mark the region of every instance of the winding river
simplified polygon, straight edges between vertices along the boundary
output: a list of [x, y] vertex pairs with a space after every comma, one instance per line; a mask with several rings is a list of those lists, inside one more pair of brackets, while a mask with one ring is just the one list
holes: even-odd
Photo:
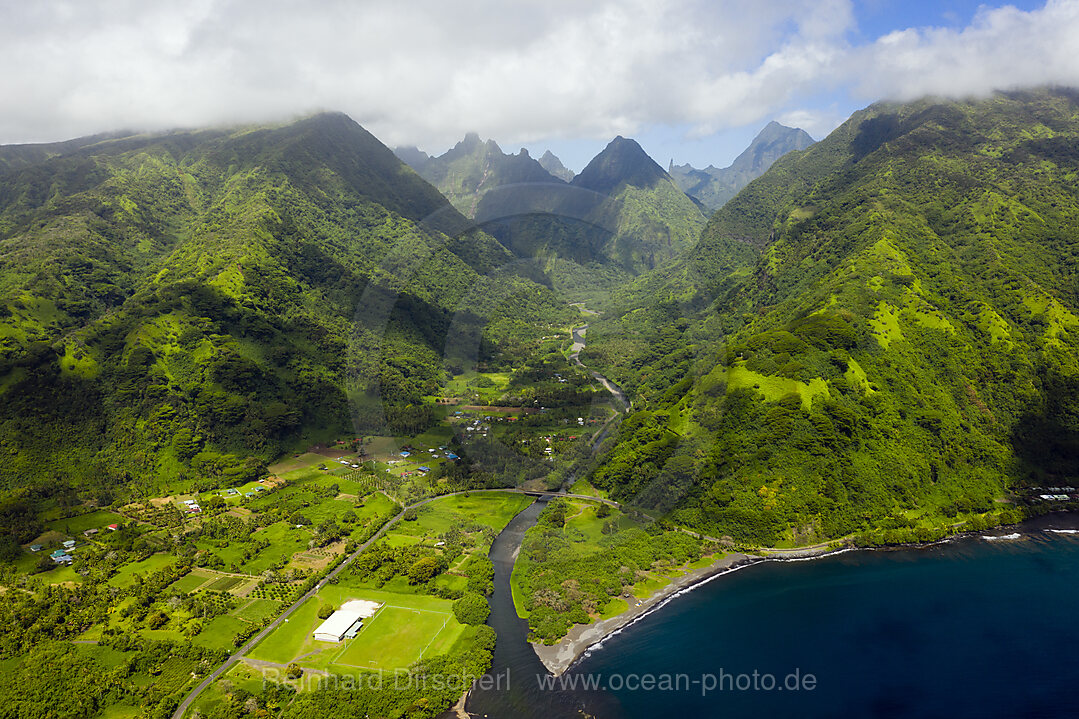
[[598, 372], [587, 368], [579, 359], [580, 352], [586, 345], [586, 335], [589, 325], [585, 325], [571, 329], [572, 344], [569, 357], [575, 364], [589, 372], [593, 378], [600, 382], [617, 401], [623, 411], [629, 410], [630, 405], [622, 389]]
[[608, 693], [556, 690], [541, 686], [543, 678], [550, 676], [527, 640], [528, 622], [518, 617], [513, 603], [510, 580], [514, 564], [526, 531], [535, 524], [537, 518], [547, 504], [541, 498], [518, 514], [494, 540], [490, 553], [494, 568], [494, 593], [490, 600], [491, 614], [487, 622], [496, 631], [498, 638], [489, 674], [496, 683], [493, 688], [485, 690], [478, 685], [470, 692], [465, 708], [470, 715], [503, 719], [546, 719], [579, 718], [583, 715], [601, 716], [607, 719], [624, 715], [617, 700]]

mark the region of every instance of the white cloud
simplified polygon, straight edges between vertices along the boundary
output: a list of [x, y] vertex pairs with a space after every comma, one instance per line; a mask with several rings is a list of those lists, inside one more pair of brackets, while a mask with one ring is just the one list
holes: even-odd
[[886, 95], [904, 99], [928, 93], [969, 95], [1004, 86], [1079, 82], [1079, 0], [1058, 0], [1039, 10], [983, 9], [968, 28], [901, 30], [859, 47], [849, 44], [855, 30], [851, 0], [601, 0], [581, 4], [575, 0], [362, 2], [336, 0], [315, 4], [286, 0], [197, 0], [175, 3], [0, 0], [0, 98], [0, 142], [52, 140], [122, 127], [157, 128], [287, 118], [322, 109], [343, 109], [389, 144], [412, 143], [439, 152], [469, 130], [525, 144], [549, 138], [606, 138], [659, 126], [686, 126], [696, 136], [810, 112], [803, 124], [818, 137], [841, 113], [820, 100], [821, 95], [847, 89], [868, 102]]
[[969, 26], [959, 30], [940, 28], [908, 29], [886, 35], [869, 46], [852, 52], [847, 59], [846, 74], [862, 98], [908, 100], [927, 95], [955, 96], [962, 97], [986, 95], [993, 91], [1041, 85], [1079, 85], [1079, 3], [1074, 0], [1051, 0], [1042, 9], [1026, 12], [1008, 6], [996, 9], [982, 7]]

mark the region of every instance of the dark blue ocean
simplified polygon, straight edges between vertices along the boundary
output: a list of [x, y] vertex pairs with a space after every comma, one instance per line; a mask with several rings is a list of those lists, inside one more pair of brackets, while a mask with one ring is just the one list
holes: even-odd
[[1074, 517], [1023, 526], [1017, 539], [971, 538], [925, 548], [888, 551], [854, 551], [812, 561], [760, 563], [722, 576], [681, 596], [611, 638], [572, 668], [570, 674], [601, 682], [609, 702], [606, 713], [634, 718], [909, 717], [1079, 717], [1079, 533], [1056, 533], [1045, 527], [1076, 527]]

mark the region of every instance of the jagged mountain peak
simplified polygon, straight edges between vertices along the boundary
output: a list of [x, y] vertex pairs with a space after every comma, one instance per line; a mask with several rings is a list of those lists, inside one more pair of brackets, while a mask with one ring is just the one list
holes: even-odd
[[789, 152], [805, 149], [814, 144], [813, 138], [802, 129], [788, 127], [772, 120], [758, 133], [750, 144], [727, 168], [717, 168], [710, 163], [705, 169], [698, 169], [689, 164], [679, 165], [670, 164], [669, 172], [677, 185], [689, 195], [710, 211], [720, 208], [750, 182], [761, 175], [778, 159]]
[[635, 140], [625, 138], [618, 135], [573, 180], [573, 185], [605, 194], [609, 194], [621, 185], [630, 185], [641, 188], [648, 188], [671, 177], [651, 158]]
[[549, 150], [546, 150], [542, 156], [538, 160], [539, 164], [548, 172], [555, 177], [567, 182], [571, 181], [576, 174], [564, 166], [560, 159]]

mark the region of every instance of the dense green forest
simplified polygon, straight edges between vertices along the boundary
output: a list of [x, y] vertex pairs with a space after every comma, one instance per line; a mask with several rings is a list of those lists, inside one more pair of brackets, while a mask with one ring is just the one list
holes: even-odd
[[143, 493], [206, 476], [234, 483], [248, 480], [283, 451], [350, 431], [421, 431], [431, 414], [421, 404], [455, 371], [476, 360], [497, 364], [499, 353], [573, 315], [550, 290], [514, 273], [511, 254], [490, 236], [476, 231], [433, 189], [367, 132], [343, 115], [321, 115], [287, 126], [98, 138], [52, 146], [1, 148], [0, 203], [0, 434], [0, 487], [30, 496], [71, 485], [107, 504], [115, 487], [134, 486]]
[[618, 309], [593, 325], [584, 357], [630, 391], [636, 412], [622, 424], [619, 444], [591, 479], [618, 498], [669, 511], [672, 519], [751, 543], [809, 542], [877, 529], [913, 530], [1018, 516], [1005, 501], [1013, 491], [1022, 505], [1025, 487], [1073, 485], [1079, 472], [1079, 199], [1076, 182], [1079, 171], [1079, 96], [1063, 90], [1000, 94], [984, 101], [878, 104], [860, 112], [810, 149], [788, 154], [712, 217], [698, 246], [677, 263], [643, 277], [615, 298]]

